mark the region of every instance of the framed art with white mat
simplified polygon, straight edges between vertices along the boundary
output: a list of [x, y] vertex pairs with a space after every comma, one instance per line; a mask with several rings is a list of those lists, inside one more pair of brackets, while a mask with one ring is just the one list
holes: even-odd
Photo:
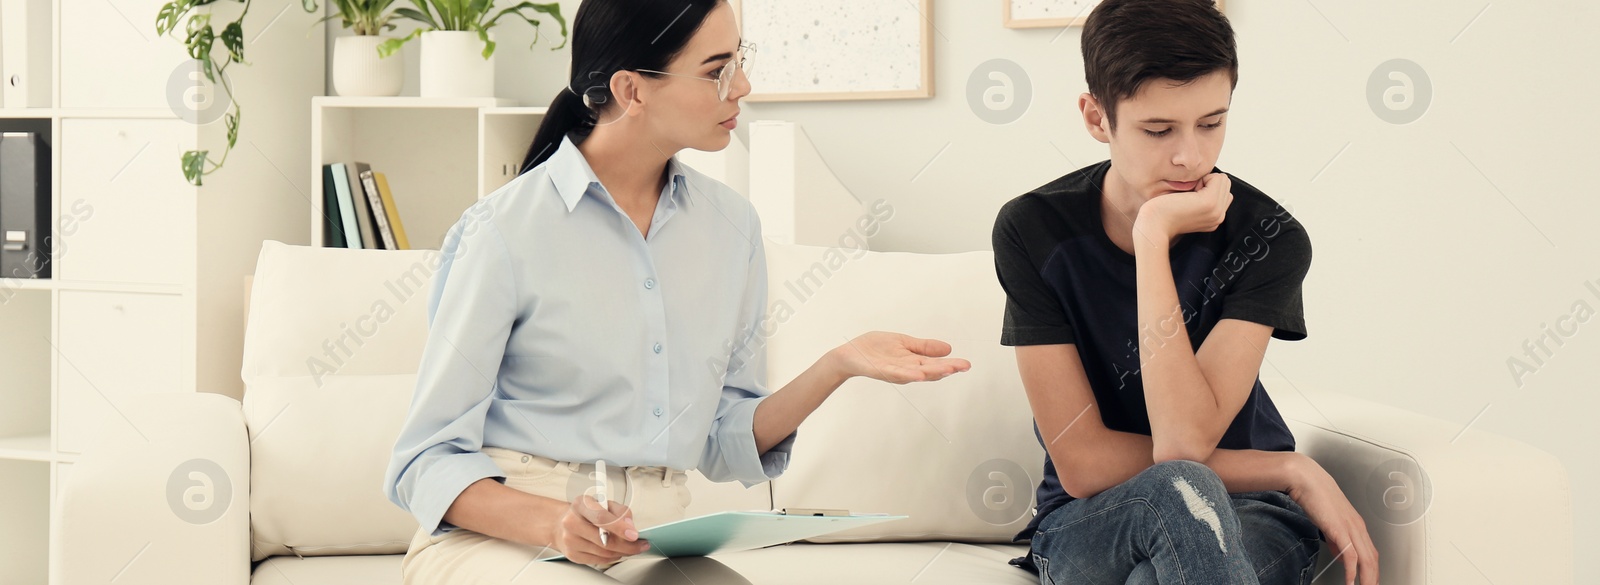
[[[1082, 26], [1086, 23], [1089, 15], [1101, 0], [1001, 0], [1004, 12], [1003, 22], [1007, 28], [1052, 28]], [[1216, 0], [1219, 9], [1223, 8], [1225, 0]]]
[[733, 0], [744, 42], [756, 45], [748, 75], [753, 89], [747, 101], [812, 101], [932, 98], [933, 94], [932, 0]]

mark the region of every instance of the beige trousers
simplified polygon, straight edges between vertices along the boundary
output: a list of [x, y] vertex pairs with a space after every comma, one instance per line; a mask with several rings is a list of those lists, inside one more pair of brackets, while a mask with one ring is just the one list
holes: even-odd
[[[612, 565], [590, 566], [565, 561], [537, 561], [560, 554], [553, 549], [526, 545], [459, 528], [436, 538], [421, 529], [415, 534], [401, 565], [404, 585], [478, 585], [564, 583], [618, 583], [602, 573]], [[642, 529], [682, 519], [690, 502], [686, 472], [659, 466], [608, 467], [608, 499], [630, 506], [637, 528]], [[569, 463], [501, 448], [487, 447], [481, 449], [504, 471], [506, 485], [522, 492], [569, 502], [594, 485], [593, 464]]]

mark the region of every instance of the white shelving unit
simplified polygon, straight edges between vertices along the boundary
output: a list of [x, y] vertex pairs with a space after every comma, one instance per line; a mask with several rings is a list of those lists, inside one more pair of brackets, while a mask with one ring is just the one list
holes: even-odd
[[447, 232], [470, 205], [515, 177], [547, 107], [517, 107], [508, 100], [490, 98], [346, 97], [320, 97], [312, 100], [311, 174], [313, 190], [310, 223], [313, 245], [325, 246], [323, 164], [364, 162], [386, 175], [413, 249], [439, 249]]
[[[239, 397], [245, 275], [252, 271], [262, 239], [310, 242], [303, 219], [311, 188], [299, 174], [285, 174], [305, 159], [310, 132], [305, 103], [324, 92], [324, 29], [293, 0], [257, 0], [245, 22], [247, 65], [231, 66], [227, 72], [244, 111], [238, 142], [222, 170], [195, 187], [185, 181], [178, 165], [182, 151], [201, 147], [220, 157], [226, 141], [223, 121], [190, 123], [171, 105], [176, 71], [190, 61], [179, 37], [157, 35], [153, 26], [163, 0], [56, 1], [10, 0], [26, 3], [31, 23], [25, 42], [7, 39], [7, 47], [23, 46], [29, 59], [0, 54], [4, 80], [24, 73], [37, 99], [0, 107], [0, 130], [33, 130], [44, 134], [51, 159], [52, 280], [0, 278], [0, 584], [41, 585], [59, 583], [52, 570], [61, 561], [52, 544], [60, 492], [79, 453], [100, 430], [127, 422], [116, 415], [118, 403], [138, 394], [205, 391]], [[217, 27], [238, 17], [238, 3], [217, 3], [208, 8]], [[22, 61], [33, 61], [32, 69], [16, 70]]]

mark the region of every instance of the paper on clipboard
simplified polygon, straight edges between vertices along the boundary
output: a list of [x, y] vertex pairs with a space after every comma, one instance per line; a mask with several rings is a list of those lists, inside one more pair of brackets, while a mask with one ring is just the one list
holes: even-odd
[[[837, 516], [788, 515], [773, 511], [725, 511], [655, 526], [640, 531], [640, 538], [651, 542], [649, 551], [628, 558], [703, 556], [720, 553], [749, 550], [788, 543], [878, 523], [908, 518], [904, 515], [860, 514]], [[539, 560], [558, 560], [566, 558], [562, 555]]]

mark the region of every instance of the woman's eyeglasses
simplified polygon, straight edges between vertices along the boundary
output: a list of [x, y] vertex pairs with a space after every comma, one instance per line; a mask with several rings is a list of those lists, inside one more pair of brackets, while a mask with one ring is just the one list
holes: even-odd
[[655, 70], [641, 69], [637, 72], [682, 77], [714, 82], [717, 87], [717, 94], [719, 101], [725, 101], [731, 92], [735, 73], [742, 71], [748, 76], [750, 69], [749, 54], [756, 51], [756, 45], [748, 43], [741, 43], [738, 52], [733, 60], [721, 67], [716, 78], [701, 77], [694, 75], [678, 74]]

